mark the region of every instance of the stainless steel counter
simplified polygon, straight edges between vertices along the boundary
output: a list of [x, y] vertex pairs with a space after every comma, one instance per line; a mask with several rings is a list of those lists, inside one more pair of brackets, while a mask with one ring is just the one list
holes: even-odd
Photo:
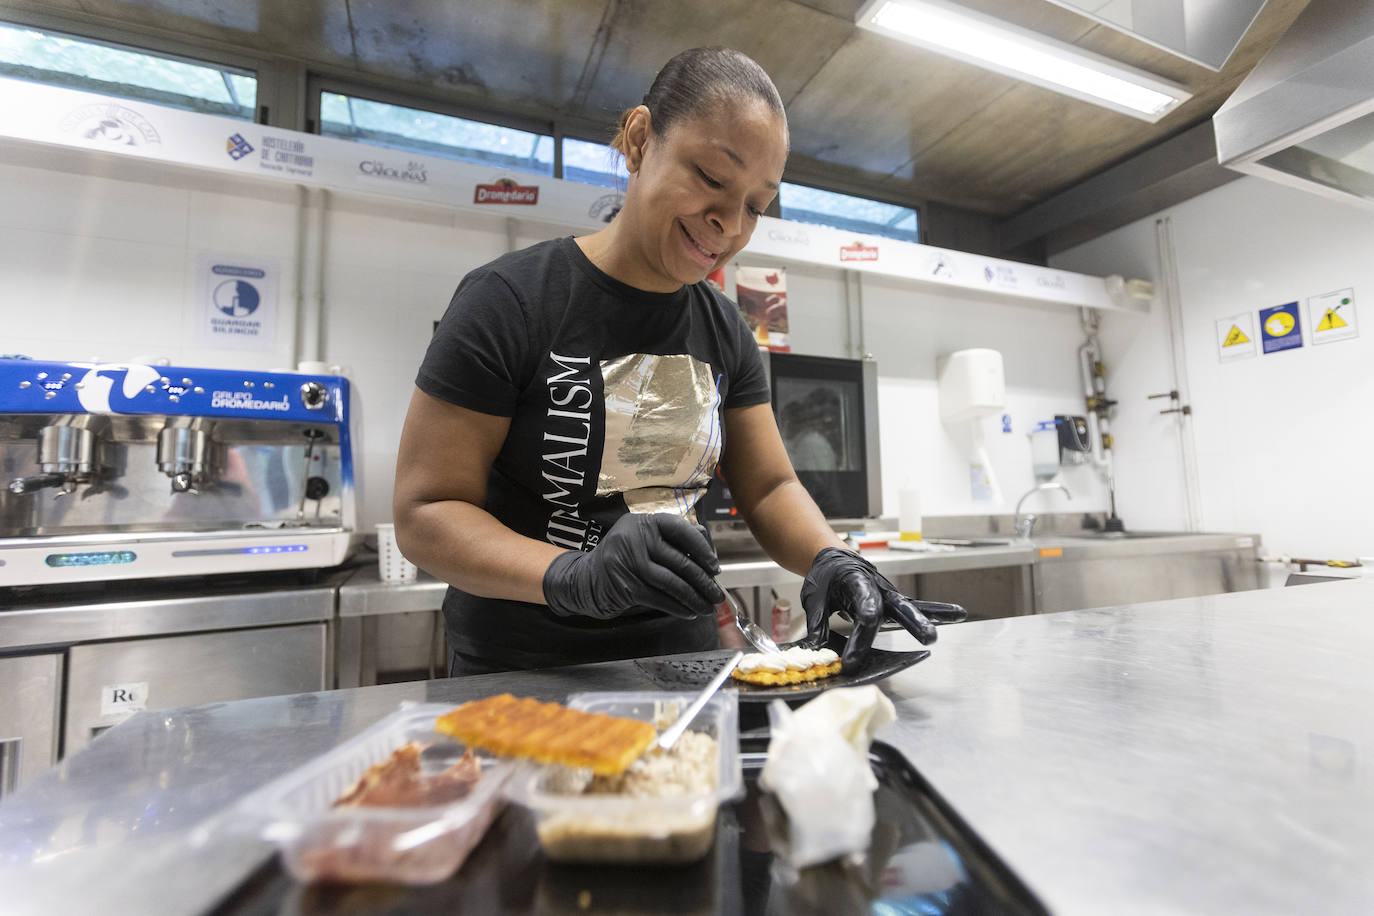
[[[448, 585], [421, 571], [413, 583], [394, 583], [381, 581], [375, 562], [360, 566], [339, 589], [335, 672], [338, 686], [348, 688], [377, 683], [379, 665], [376, 652], [380, 629], [392, 615], [439, 610]], [[1036, 549], [1028, 544], [922, 552], [891, 550], [864, 550], [863, 555], [892, 579], [905, 575], [1011, 568], [1014, 581], [1009, 598], [998, 606], [997, 615], [1034, 612], [1031, 567]], [[802, 579], [766, 558], [741, 560], [723, 559], [719, 581], [726, 588], [764, 588], [786, 583], [799, 583]], [[757, 593], [751, 603], [760, 606]]]
[[[1034, 562], [1035, 550], [1031, 543], [990, 547], [962, 548], [946, 551], [918, 552], [888, 549], [864, 549], [861, 555], [889, 578], [906, 575], [1015, 566], [1029, 566]], [[802, 578], [784, 569], [766, 558], [757, 560], [722, 560], [722, 570], [718, 580], [725, 587], [767, 586], [800, 582]]]
[[[375, 565], [361, 566], [339, 590], [338, 615], [343, 618], [438, 609], [448, 585], [423, 572], [411, 584], [381, 582]], [[1036, 552], [1034, 545], [1028, 543], [994, 547], [966, 548], [936, 552], [915, 552], [885, 549], [863, 551], [863, 555], [887, 576], [1026, 565], [1033, 563]], [[766, 558], [754, 560], [722, 560], [718, 582], [728, 588], [775, 585], [790, 582], [800, 582], [801, 578]]]
[[1374, 766], [1374, 664], [1374, 580], [1364, 580], [1014, 618], [947, 628], [932, 660], [888, 685], [900, 719], [884, 737], [903, 749], [925, 777], [1055, 913], [1374, 913]]
[[[900, 717], [882, 733], [1055, 914], [1374, 912], [1374, 771], [1374, 665], [1374, 580], [1345, 582], [946, 626], [930, 660], [885, 682]], [[104, 913], [201, 912], [231, 889], [268, 853], [253, 837], [220, 831], [204, 849], [187, 844], [190, 828], [240, 795], [351, 735], [408, 699], [451, 702], [504, 690], [555, 700], [575, 690], [646, 687], [632, 662], [545, 671], [281, 697], [137, 715], [0, 804], [0, 879], [6, 912], [45, 914], [97, 908]], [[895, 632], [881, 639], [899, 643], [910, 638]]]

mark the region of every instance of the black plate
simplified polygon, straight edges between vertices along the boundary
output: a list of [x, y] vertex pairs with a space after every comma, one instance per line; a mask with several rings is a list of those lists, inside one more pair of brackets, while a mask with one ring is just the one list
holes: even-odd
[[[874, 683], [921, 662], [931, 654], [928, 650], [900, 652], [871, 649], [866, 658], [855, 671], [846, 670], [825, 679], [793, 685], [767, 686], [750, 684], [731, 678], [725, 686], [737, 688], [739, 701], [762, 703], [781, 698], [788, 701], [809, 699], [832, 687], [846, 687]], [[731, 653], [725, 649], [688, 655], [681, 655], [665, 659], [642, 659], [634, 663], [660, 689], [694, 691], [704, 687], [721, 668]], [[832, 633], [828, 646], [836, 652], [842, 652], [846, 638]]]

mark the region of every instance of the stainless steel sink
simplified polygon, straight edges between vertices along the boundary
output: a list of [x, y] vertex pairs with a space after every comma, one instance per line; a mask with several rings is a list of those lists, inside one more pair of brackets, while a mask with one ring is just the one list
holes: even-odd
[[1070, 533], [1056, 532], [1047, 536], [1053, 538], [1087, 539], [1092, 540], [1125, 540], [1176, 537], [1187, 536], [1188, 532], [1156, 531], [1109, 531], [1086, 529]]
[[984, 547], [1001, 547], [1010, 546], [1015, 542], [1011, 539], [985, 538], [965, 538], [943, 537], [937, 538], [925, 538], [928, 543], [958, 547], [967, 547], [971, 548]]

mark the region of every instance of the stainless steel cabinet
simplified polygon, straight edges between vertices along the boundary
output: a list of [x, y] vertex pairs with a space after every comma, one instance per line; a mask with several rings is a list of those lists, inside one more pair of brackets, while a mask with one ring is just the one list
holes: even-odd
[[1255, 589], [1261, 587], [1256, 536], [1195, 536], [1126, 542], [1114, 551], [1106, 545], [1079, 546], [1069, 539], [1057, 540], [1059, 555], [1047, 558], [1042, 556], [1033, 569], [1036, 612], [1045, 612], [1120, 605]]
[[326, 689], [328, 638], [325, 623], [299, 625], [203, 633], [191, 635], [77, 645], [69, 650], [68, 693], [63, 755], [69, 755], [82, 748], [102, 732], [138, 711]]
[[55, 762], [57, 758], [60, 716], [63, 657], [58, 653], [0, 657], [0, 750], [0, 796], [8, 794]]

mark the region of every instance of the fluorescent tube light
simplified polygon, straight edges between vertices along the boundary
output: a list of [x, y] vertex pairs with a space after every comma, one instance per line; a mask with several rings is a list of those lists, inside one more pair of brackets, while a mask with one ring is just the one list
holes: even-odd
[[1154, 123], [1192, 95], [1184, 87], [1070, 45], [952, 4], [930, 0], [868, 0], [857, 15], [857, 25], [949, 56]]

